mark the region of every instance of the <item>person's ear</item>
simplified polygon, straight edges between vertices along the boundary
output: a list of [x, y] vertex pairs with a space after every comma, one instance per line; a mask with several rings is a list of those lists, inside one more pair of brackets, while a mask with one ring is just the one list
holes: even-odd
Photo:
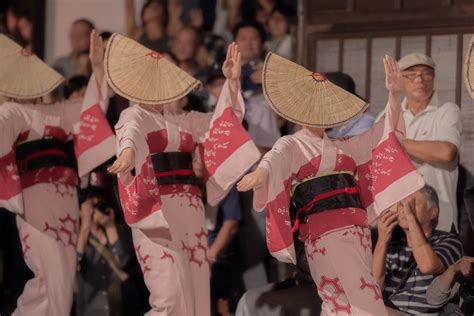
[[439, 214], [439, 208], [438, 208], [434, 206], [432, 208], [431, 206], [430, 213], [430, 218], [433, 222], [433, 220], [438, 218]]

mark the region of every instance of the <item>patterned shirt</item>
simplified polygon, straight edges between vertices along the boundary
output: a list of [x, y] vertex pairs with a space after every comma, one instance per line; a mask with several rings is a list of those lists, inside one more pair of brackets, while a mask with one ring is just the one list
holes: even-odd
[[[391, 243], [388, 250], [386, 264], [386, 275], [385, 282], [386, 286], [383, 293], [385, 301], [389, 300], [399, 309], [404, 312], [412, 314], [429, 313], [436, 313], [441, 311], [442, 305], [435, 306], [427, 304], [426, 295], [426, 291], [436, 275], [426, 275], [422, 274], [416, 265], [412, 249], [408, 247], [406, 239]], [[432, 235], [429, 237], [429, 241], [434, 251], [438, 256], [446, 268], [454, 263], [462, 257], [462, 245], [458, 237], [454, 234], [441, 231], [434, 231]], [[396, 291], [398, 285], [413, 263], [415, 264], [406, 282], [400, 286], [400, 290]]]

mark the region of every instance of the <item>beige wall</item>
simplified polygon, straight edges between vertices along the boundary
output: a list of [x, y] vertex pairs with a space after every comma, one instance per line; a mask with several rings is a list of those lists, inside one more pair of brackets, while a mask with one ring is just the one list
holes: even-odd
[[[58, 57], [69, 53], [69, 44], [68, 35], [70, 26], [73, 21], [79, 18], [85, 18], [89, 19], [95, 24], [99, 31], [107, 30], [124, 33], [125, 29], [124, 14], [124, 4], [125, 0], [47, 0], [46, 25], [46, 52], [45, 57], [47, 62], [51, 63]], [[144, 0], [135, 0], [137, 17], [143, 1]]]

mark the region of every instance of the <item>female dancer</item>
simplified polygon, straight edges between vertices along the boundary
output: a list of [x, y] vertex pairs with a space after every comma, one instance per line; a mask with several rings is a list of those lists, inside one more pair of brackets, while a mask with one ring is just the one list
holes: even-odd
[[0, 106], [0, 205], [17, 214], [17, 224], [22, 244], [25, 261], [34, 274], [34, 278], [28, 281], [18, 301], [14, 315], [69, 315], [72, 303], [73, 285], [76, 267], [76, 256], [77, 220], [79, 213], [77, 195], [78, 176], [84, 175], [113, 156], [115, 139], [103, 112], [107, 106], [106, 85], [103, 81], [103, 46], [97, 34], [94, 30], [91, 35], [91, 60], [94, 71], [89, 83], [84, 100], [70, 101], [49, 105], [35, 104], [35, 99], [48, 93], [63, 81], [62, 77], [38, 58], [0, 34], [0, 93], [18, 101], [7, 102]]
[[[400, 117], [400, 94], [402, 87], [402, 75], [395, 61], [387, 55], [384, 59], [386, 78], [386, 87], [389, 92], [389, 99], [384, 119], [364, 135], [342, 140], [332, 140], [326, 137], [324, 127], [332, 127], [342, 124], [365, 109], [364, 102], [328, 82], [324, 76], [312, 73], [297, 65], [270, 53], [267, 57], [264, 68], [264, 89], [268, 101], [279, 114], [304, 127], [295, 134], [281, 138], [263, 158], [256, 170], [243, 178], [238, 184], [239, 191], [254, 189], [254, 207], [258, 210], [267, 209], [267, 246], [274, 256], [282, 261], [295, 263], [295, 257], [292, 232], [299, 230], [299, 239], [305, 243], [305, 249], [312, 276], [323, 302], [322, 307], [323, 315], [387, 315], [380, 292], [371, 274], [371, 244], [368, 222], [374, 220], [382, 211], [420, 188], [424, 184], [397, 139], [396, 132], [403, 133], [403, 121]], [[317, 104], [299, 103], [288, 107], [288, 101], [308, 93], [321, 96]], [[290, 201], [297, 213], [292, 229], [290, 218]], [[279, 78], [286, 73], [292, 76], [293, 84]], [[345, 106], [337, 107], [341, 100], [346, 100]], [[294, 85], [293, 89], [281, 90], [288, 85]]]
[[[106, 54], [106, 74], [109, 84], [115, 92], [138, 103], [123, 112], [115, 128], [117, 133], [117, 159], [108, 171], [119, 174], [119, 193], [126, 221], [132, 228], [134, 244], [150, 295], [151, 310], [148, 315], [210, 315], [209, 268], [207, 254], [207, 235], [205, 224], [204, 209], [196, 179], [199, 174], [199, 160], [201, 160], [206, 186], [208, 203], [215, 204], [224, 197], [231, 187], [259, 158], [259, 152], [241, 125], [244, 112], [243, 100], [240, 94], [240, 54], [235, 44], [230, 44], [223, 68], [224, 75], [227, 79], [214, 114], [191, 112], [176, 114], [168, 112], [166, 108], [177, 108], [176, 104], [197, 84], [196, 80], [157, 53], [143, 47], [137, 43], [114, 33], [109, 41]], [[128, 81], [121, 78], [122, 69], [127, 69]], [[147, 78], [146, 82], [137, 83], [142, 78]], [[148, 86], [149, 81], [158, 85]], [[132, 68], [127, 62], [134, 63]]]

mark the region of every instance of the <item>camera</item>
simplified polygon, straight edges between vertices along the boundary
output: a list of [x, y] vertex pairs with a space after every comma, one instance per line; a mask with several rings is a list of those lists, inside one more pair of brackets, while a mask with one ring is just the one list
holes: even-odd
[[94, 206], [92, 207], [101, 213], [105, 215], [110, 215], [110, 207], [107, 202], [103, 201], [99, 201], [93, 205]]

